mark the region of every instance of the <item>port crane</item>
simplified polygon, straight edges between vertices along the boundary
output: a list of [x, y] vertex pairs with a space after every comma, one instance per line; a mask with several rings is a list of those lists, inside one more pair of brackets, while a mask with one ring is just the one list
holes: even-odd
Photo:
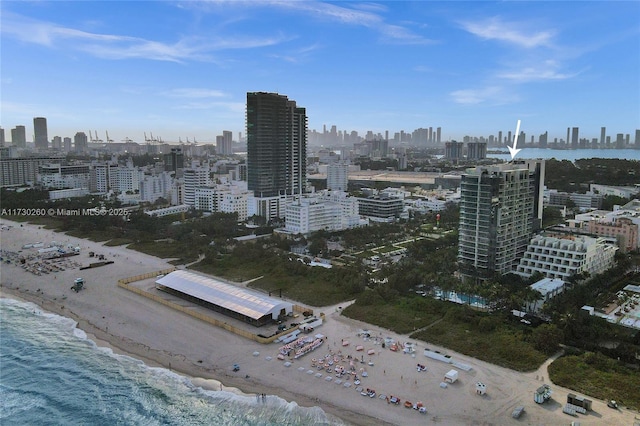
[[162, 139], [160, 137], [154, 138], [153, 134], [151, 133], [150, 132], [150, 137], [147, 137], [146, 132], [144, 132], [144, 136], [145, 142], [150, 143], [156, 144], [157, 143], [162, 143]]

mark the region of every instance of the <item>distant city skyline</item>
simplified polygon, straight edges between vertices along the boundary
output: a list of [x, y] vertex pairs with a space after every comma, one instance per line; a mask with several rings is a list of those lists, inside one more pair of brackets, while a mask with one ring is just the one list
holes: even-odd
[[602, 126], [615, 143], [618, 134], [631, 135], [631, 143], [640, 124], [640, 30], [637, 24], [639, 2], [359, 2], [279, 1], [117, 2], [37, 2], [0, 2], [0, 26], [3, 41], [0, 116], [4, 131], [25, 125], [27, 142], [33, 140], [33, 118], [47, 117], [49, 140], [82, 132], [118, 142], [128, 139], [144, 144], [144, 132], [171, 143], [188, 138], [213, 144], [224, 130], [233, 132], [234, 141], [245, 132], [245, 96], [250, 91], [278, 92], [306, 106], [310, 131], [332, 126], [364, 136], [370, 131], [384, 135], [424, 128], [442, 128], [441, 141], [512, 133], [519, 118], [525, 133], [536, 137], [548, 131], [547, 142], [564, 138], [565, 128], [580, 128], [580, 138], [599, 139]]
[[[387, 131], [376, 133], [371, 131], [361, 134], [356, 131], [349, 132], [334, 125], [321, 129], [308, 129], [308, 144], [314, 146], [336, 144], [339, 140], [343, 146], [367, 140], [384, 140], [397, 144], [405, 143], [414, 146], [435, 146], [444, 147], [445, 142], [454, 141], [461, 143], [478, 142], [486, 142], [489, 147], [511, 144], [514, 136], [511, 131], [499, 131], [486, 135], [466, 135], [459, 139], [452, 138], [446, 139], [441, 138], [442, 128], [420, 128], [409, 131]], [[567, 127], [566, 138], [558, 137], [549, 137], [549, 132], [531, 135], [521, 130], [518, 141], [521, 147], [531, 143], [539, 147], [582, 149], [589, 148], [640, 148], [640, 128], [630, 133], [608, 132], [607, 127], [600, 127], [599, 137], [581, 134], [579, 127]], [[75, 138], [82, 134], [83, 144], [119, 142], [183, 144], [213, 145], [221, 153], [227, 155], [232, 153], [232, 141], [239, 142], [241, 134], [244, 144], [246, 135], [243, 131], [234, 135], [230, 130], [223, 130], [211, 140], [199, 140], [179, 137], [178, 140], [168, 140], [144, 132], [141, 141], [127, 137], [120, 141], [111, 139], [106, 131], [104, 139], [95, 131], [75, 132]], [[17, 143], [6, 137], [6, 129], [0, 127], [0, 135], [5, 137], [7, 146], [13, 145], [24, 148], [29, 141], [34, 149], [47, 149], [42, 143], [37, 143], [36, 121], [40, 123], [41, 132], [47, 133], [46, 117], [34, 117], [33, 140], [26, 137], [27, 127], [19, 125], [9, 130], [12, 138], [16, 138]], [[69, 139], [66, 135], [56, 135], [49, 139], [48, 148], [62, 149], [61, 138]], [[87, 145], [83, 145], [80, 150], [85, 150]]]

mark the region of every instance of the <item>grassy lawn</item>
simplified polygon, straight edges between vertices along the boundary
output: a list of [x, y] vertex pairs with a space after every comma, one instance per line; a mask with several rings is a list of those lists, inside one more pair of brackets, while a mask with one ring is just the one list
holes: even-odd
[[283, 296], [314, 307], [332, 305], [354, 298], [356, 293], [360, 291], [358, 274], [350, 268], [334, 267], [330, 269], [309, 266], [296, 260], [289, 261], [287, 256], [272, 255], [264, 253], [261, 257], [251, 255], [252, 261], [246, 261], [246, 257], [240, 257], [230, 254], [219, 256], [213, 261], [209, 260], [193, 265], [193, 269], [230, 280], [240, 282], [255, 279], [249, 286], [266, 292], [272, 292], [272, 296], [279, 296], [281, 291]]
[[636, 410], [640, 408], [640, 375], [637, 370], [626, 368], [616, 361], [599, 354], [589, 352], [579, 355], [569, 355], [561, 357], [552, 363], [549, 367], [550, 380], [557, 384], [577, 391], [593, 397], [606, 400], [612, 399], [629, 408]]
[[15, 220], [19, 222], [26, 222], [37, 225], [42, 226], [46, 229], [50, 229], [57, 230], [60, 224], [60, 222], [54, 218], [46, 216], [39, 217], [35, 216], [33, 217], [24, 218], [20, 217], [10, 217], [11, 220]]
[[130, 244], [128, 248], [164, 259], [173, 258], [178, 259], [170, 263], [179, 264], [188, 263], [197, 260], [198, 256], [197, 251], [182, 244], [174, 242], [152, 242], [142, 242]]
[[303, 278], [294, 272], [288, 274], [275, 271], [266, 271], [262, 268], [253, 266], [249, 264], [235, 268], [218, 268], [205, 264], [195, 264], [193, 269], [230, 280], [239, 282], [259, 278], [250, 283], [248, 287], [257, 289], [276, 297], [280, 295], [300, 302], [307, 305], [316, 307], [336, 304], [349, 299], [344, 287], [334, 279], [335, 273], [320, 267], [315, 267], [300, 265], [305, 268], [314, 269], [313, 273]]
[[241, 282], [255, 279], [263, 276], [265, 271], [263, 270], [262, 266], [252, 262], [248, 262], [244, 265], [235, 266], [226, 261], [225, 256], [219, 256], [214, 265], [202, 262], [192, 266], [192, 269], [208, 274], [224, 278], [230, 281]]
[[396, 247], [405, 248], [406, 248], [412, 244], [421, 240], [426, 239], [423, 237], [417, 237], [409, 241], [405, 241], [401, 242], [395, 244]]
[[60, 225], [60, 221], [54, 218], [46, 216], [33, 216], [29, 217], [19, 216], [8, 216], [7, 219], [20, 223], [27, 223], [44, 227], [45, 229], [54, 230], [59, 230]]
[[442, 313], [440, 310], [431, 308], [432, 301], [427, 299], [415, 297], [401, 299], [396, 304], [373, 305], [363, 306], [357, 303], [345, 308], [343, 312], [345, 316], [387, 328], [402, 334], [407, 334], [433, 323], [442, 318]]
[[491, 331], [481, 331], [476, 324], [462, 323], [446, 319], [426, 330], [415, 333], [410, 337], [439, 345], [469, 356], [518, 371], [530, 371], [536, 369], [546, 360], [547, 356], [533, 348], [533, 346], [525, 341], [521, 332], [514, 328], [506, 325], [502, 325]]
[[385, 303], [385, 298], [377, 295], [375, 291], [368, 291], [365, 297], [360, 297], [356, 303], [346, 308], [342, 313], [346, 316], [380, 326], [402, 334], [412, 333], [410, 338], [439, 345], [482, 360], [519, 371], [528, 371], [535, 370], [546, 360], [547, 356], [533, 347], [528, 341], [525, 330], [518, 326], [506, 323], [502, 317], [475, 311], [468, 307], [428, 298], [413, 296], [399, 298], [393, 303]]
[[376, 250], [379, 254], [383, 254], [391, 252], [393, 252], [400, 249], [402, 247], [397, 247], [392, 245], [388, 245], [376, 249]]
[[27, 222], [31, 224], [41, 226], [46, 229], [64, 233], [70, 236], [93, 241], [98, 242], [106, 241], [112, 238], [112, 234], [108, 231], [103, 231], [95, 230], [87, 232], [86, 230], [75, 229], [66, 231], [63, 228], [62, 220], [50, 217], [43, 216], [41, 217], [29, 217], [28, 220], [20, 220], [23, 218], [17, 217], [13, 217], [10, 219], [22, 222]]
[[71, 230], [66, 232], [66, 234], [75, 237], [79, 238], [86, 239], [96, 242], [104, 242], [109, 240], [113, 237], [107, 232], [96, 231], [92, 232], [88, 232], [77, 230]]
[[105, 243], [104, 245], [107, 246], [119, 246], [133, 243], [133, 240], [126, 238], [113, 238]]
[[344, 292], [340, 287], [329, 285], [322, 279], [299, 282], [292, 277], [287, 279], [271, 277], [265, 277], [251, 283], [249, 286], [267, 292], [271, 291], [272, 296], [279, 296], [279, 289], [282, 289], [282, 294], [288, 298], [299, 301], [303, 303], [314, 307], [331, 305], [345, 301], [345, 296]]

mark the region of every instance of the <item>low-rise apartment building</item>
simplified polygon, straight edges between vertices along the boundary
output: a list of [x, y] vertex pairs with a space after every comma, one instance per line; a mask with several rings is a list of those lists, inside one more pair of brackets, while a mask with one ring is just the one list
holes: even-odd
[[585, 272], [591, 275], [602, 273], [614, 265], [614, 256], [617, 250], [616, 246], [606, 243], [604, 239], [585, 236], [568, 236], [561, 238], [538, 235], [532, 238], [524, 255], [521, 259], [515, 272], [523, 276], [531, 276], [534, 272], [539, 272], [550, 278], [557, 278], [566, 280], [573, 275]]

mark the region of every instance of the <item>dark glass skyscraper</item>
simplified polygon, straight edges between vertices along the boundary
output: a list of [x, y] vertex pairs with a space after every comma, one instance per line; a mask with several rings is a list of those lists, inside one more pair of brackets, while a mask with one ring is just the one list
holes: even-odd
[[171, 172], [176, 172], [176, 177], [180, 177], [181, 171], [184, 167], [184, 155], [181, 148], [171, 148], [170, 152], [163, 155], [164, 166], [164, 170]]
[[501, 274], [512, 272], [525, 251], [533, 232], [541, 228], [545, 166], [544, 160], [516, 160], [511, 162], [492, 166], [482, 166], [467, 170], [462, 176], [461, 189], [458, 264], [461, 275], [467, 279], [482, 280], [490, 278], [496, 273]]
[[574, 149], [578, 149], [579, 147], [579, 129], [578, 127], [574, 127], [572, 128], [571, 139], [571, 148]]
[[275, 93], [257, 92], [248, 92], [247, 97], [246, 114], [247, 136], [247, 171], [248, 189], [254, 191], [255, 197], [272, 197], [282, 195], [291, 195], [303, 193], [305, 189], [306, 173], [307, 119], [305, 108], [298, 107], [295, 101], [289, 100], [286, 96]]
[[33, 119], [34, 129], [34, 145], [37, 150], [46, 150], [48, 147], [48, 141], [47, 122], [46, 118], [42, 117], [36, 117]]

